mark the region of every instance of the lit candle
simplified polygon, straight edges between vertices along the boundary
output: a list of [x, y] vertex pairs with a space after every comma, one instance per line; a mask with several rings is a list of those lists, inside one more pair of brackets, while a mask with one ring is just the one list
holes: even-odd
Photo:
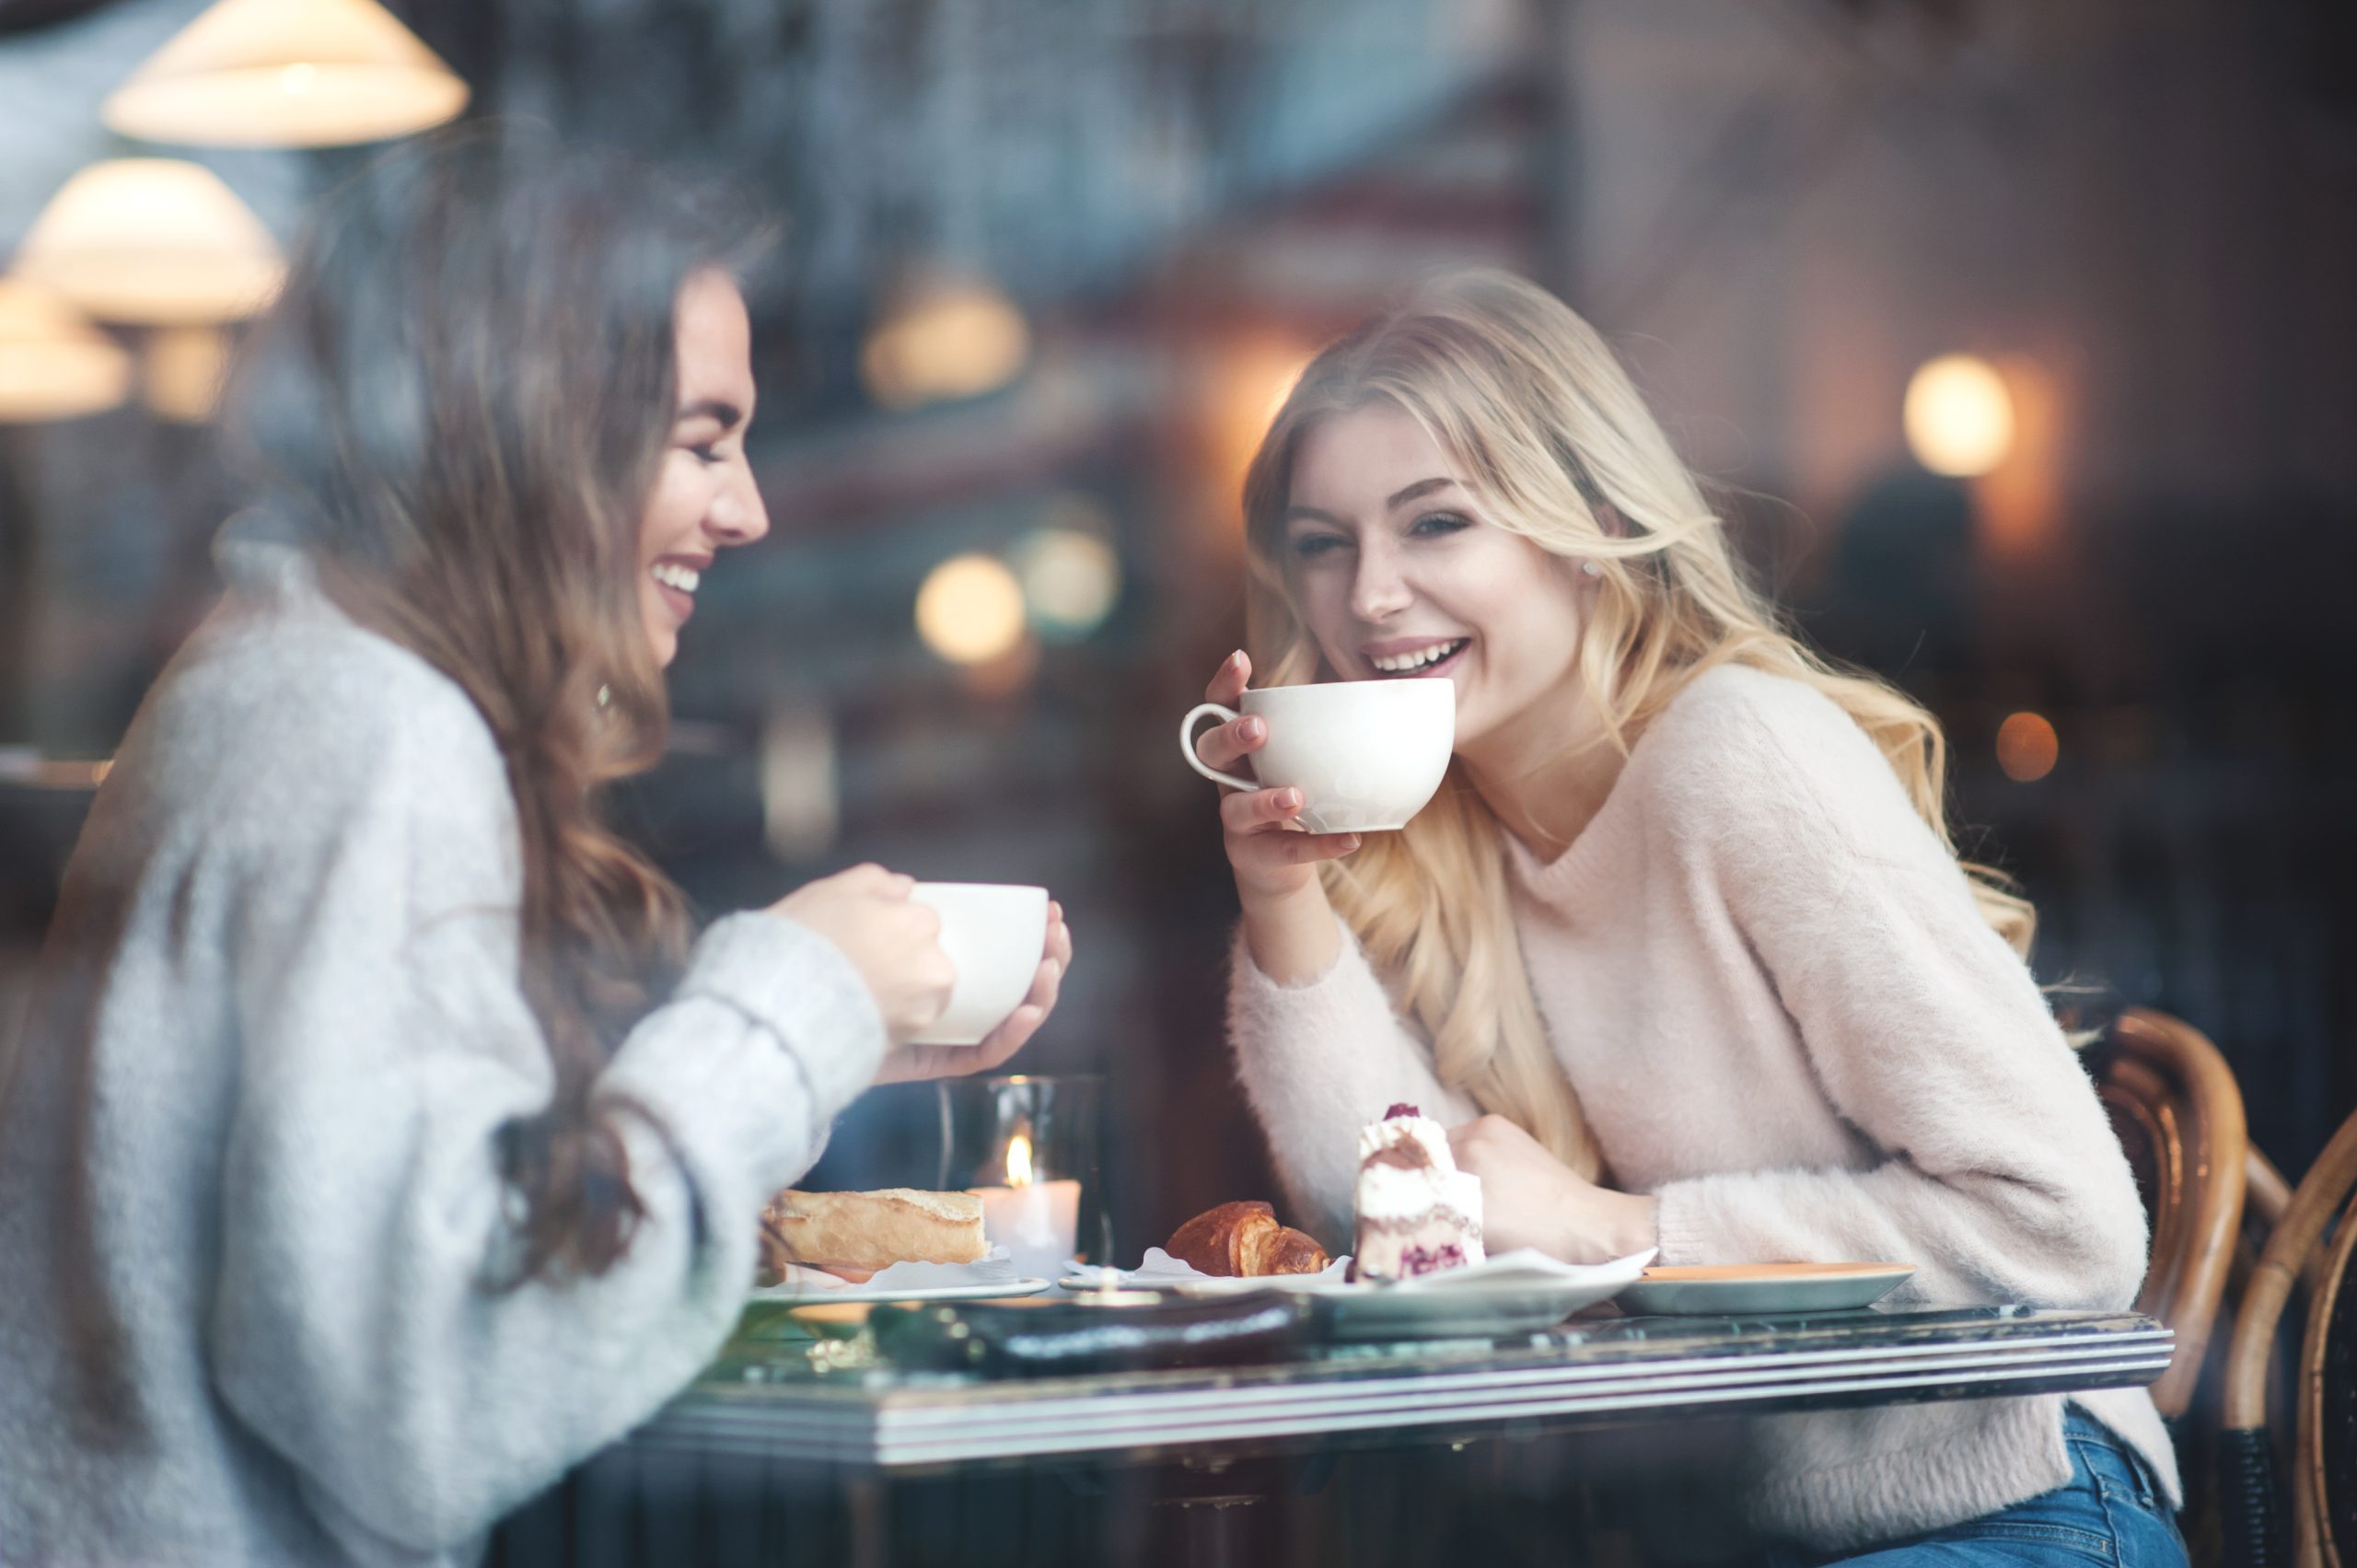
[[1074, 1179], [1035, 1180], [1029, 1136], [1018, 1132], [1009, 1141], [1005, 1163], [1006, 1186], [976, 1189], [982, 1202], [986, 1239], [993, 1245], [1005, 1247], [1019, 1275], [1056, 1279], [1074, 1254], [1081, 1182]]

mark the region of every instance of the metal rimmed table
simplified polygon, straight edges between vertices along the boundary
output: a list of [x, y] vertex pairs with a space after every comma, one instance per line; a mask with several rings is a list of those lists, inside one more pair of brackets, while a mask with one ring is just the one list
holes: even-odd
[[2103, 1388], [2150, 1383], [2169, 1365], [2173, 1333], [2143, 1317], [1991, 1308], [1940, 1313], [1855, 1312], [1785, 1319], [1617, 1318], [1577, 1324], [1515, 1341], [1336, 1347], [1271, 1365], [1014, 1380], [883, 1370], [832, 1376], [811, 1373], [807, 1358], [739, 1357], [718, 1367], [632, 1440], [651, 1446], [749, 1453], [888, 1470], [1110, 1452], [1132, 1458], [1167, 1458], [1202, 1446], [1260, 1448], [1306, 1439], [1461, 1441], [1512, 1423], [1519, 1428]]
[[[1994, 1308], [1936, 1312], [1859, 1311], [1777, 1318], [1596, 1318], [1509, 1340], [1326, 1346], [1267, 1365], [997, 1378], [833, 1363], [808, 1340], [741, 1341], [687, 1392], [617, 1448], [577, 1473], [558, 1505], [568, 1511], [563, 1552], [579, 1559], [583, 1539], [628, 1539], [615, 1559], [728, 1561], [741, 1535], [743, 1560], [775, 1562], [812, 1509], [848, 1504], [847, 1523], [813, 1562], [891, 1562], [901, 1537], [970, 1496], [1006, 1498], [1029, 1486], [1026, 1529], [1059, 1504], [1039, 1501], [1041, 1478], [1059, 1478], [1081, 1503], [1105, 1495], [1114, 1475], [1160, 1477], [1132, 1493], [1127, 1516], [1156, 1511], [1178, 1561], [1219, 1562], [1247, 1558], [1237, 1522], [1265, 1487], [1241, 1476], [1331, 1463], [1341, 1452], [1452, 1448], [1597, 1430], [1680, 1427], [1785, 1411], [2072, 1391], [2150, 1384], [2168, 1366], [2173, 1333], [2143, 1316]], [[1081, 1549], [1017, 1550], [1007, 1562], [1051, 1561]], [[500, 1556], [514, 1565], [540, 1560], [511, 1539]], [[1098, 1561], [1121, 1561], [1129, 1551], [1092, 1548]]]

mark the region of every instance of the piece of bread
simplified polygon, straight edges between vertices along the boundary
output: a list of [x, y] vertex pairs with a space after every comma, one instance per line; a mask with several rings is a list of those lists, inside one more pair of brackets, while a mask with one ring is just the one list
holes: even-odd
[[902, 1261], [964, 1263], [978, 1260], [986, 1252], [981, 1200], [977, 1193], [889, 1189], [872, 1191], [816, 1193], [789, 1190], [779, 1193], [761, 1214], [762, 1261], [776, 1272], [786, 1262], [842, 1272], [871, 1272]]
[[1306, 1233], [1278, 1224], [1271, 1204], [1261, 1201], [1240, 1201], [1222, 1204], [1185, 1223], [1173, 1235], [1164, 1250], [1203, 1273], [1227, 1277], [1259, 1277], [1271, 1275], [1316, 1273], [1329, 1266], [1330, 1260], [1324, 1249]]

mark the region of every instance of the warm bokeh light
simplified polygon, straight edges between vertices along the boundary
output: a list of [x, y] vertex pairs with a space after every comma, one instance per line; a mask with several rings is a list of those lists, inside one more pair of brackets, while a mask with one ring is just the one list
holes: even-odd
[[1996, 362], [2014, 410], [2014, 443], [2003, 465], [1974, 483], [1976, 528], [1991, 562], [2034, 570], [2050, 558], [2063, 529], [2065, 464], [2074, 447], [2066, 437], [2066, 422], [2072, 415], [2071, 389], [2066, 379], [2049, 367], [2048, 358], [2012, 354]]
[[369, 142], [413, 133], [455, 119], [469, 101], [469, 86], [376, 0], [219, 0], [166, 43], [103, 102], [100, 115], [110, 130], [143, 140], [186, 145], [258, 147], [327, 146]]
[[946, 561], [930, 572], [919, 591], [914, 616], [923, 642], [941, 658], [961, 665], [983, 665], [1015, 651], [1024, 636], [1026, 619], [1022, 589], [1015, 575], [1004, 563], [984, 554], [967, 554]]
[[897, 409], [979, 395], [1007, 384], [1020, 372], [1030, 353], [1029, 332], [1020, 310], [1003, 293], [985, 284], [968, 279], [930, 283], [912, 291], [871, 331], [861, 358], [863, 385], [880, 404]]
[[806, 695], [781, 699], [772, 703], [761, 723], [758, 768], [764, 843], [788, 864], [818, 857], [832, 845], [841, 828], [841, 809], [837, 734], [830, 714], [820, 699]]
[[2014, 403], [2002, 376], [1992, 365], [1973, 355], [1951, 354], [1928, 362], [1912, 376], [1905, 394], [1903, 422], [1907, 439], [1918, 460], [1933, 472], [1953, 477], [1971, 477], [1988, 473], [2003, 463], [2013, 447], [2015, 433]]
[[121, 158], [90, 165], [73, 176], [36, 218], [17, 256], [18, 273], [56, 290], [98, 320], [148, 325], [206, 324], [248, 317], [266, 307], [284, 277], [279, 247], [251, 211], [211, 170], [181, 159]]
[[131, 378], [130, 360], [124, 351], [53, 291], [20, 279], [0, 277], [0, 424], [76, 418], [116, 407], [125, 400]]
[[1996, 748], [1999, 766], [2012, 781], [2026, 783], [2044, 778], [2054, 769], [2059, 757], [2059, 738], [2051, 722], [2037, 713], [2018, 712], [2004, 718], [1998, 731]]
[[1032, 623], [1048, 638], [1070, 641], [1086, 637], [1104, 621], [1119, 597], [1121, 569], [1112, 544], [1096, 532], [1063, 527], [1046, 527], [1028, 535], [1015, 552], [1016, 565]]
[[210, 420], [217, 408], [228, 356], [227, 334], [216, 328], [195, 326], [158, 329], [150, 337], [143, 351], [141, 397], [146, 407], [160, 417], [179, 423], [200, 424]]
[[1208, 380], [1204, 424], [1209, 439], [1207, 479], [1213, 483], [1225, 514], [1240, 521], [1237, 499], [1247, 468], [1274, 418], [1314, 354], [1313, 345], [1289, 333], [1271, 331], [1246, 334], [1228, 343], [1219, 354]]
[[93, 761], [48, 757], [28, 746], [0, 744], [0, 782], [43, 790], [75, 792], [93, 790], [104, 782], [113, 765], [110, 757]]

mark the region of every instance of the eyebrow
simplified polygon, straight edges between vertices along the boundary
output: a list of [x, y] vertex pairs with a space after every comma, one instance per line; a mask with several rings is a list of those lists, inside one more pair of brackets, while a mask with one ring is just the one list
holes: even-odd
[[[1453, 486], [1457, 482], [1448, 476], [1435, 476], [1412, 482], [1391, 494], [1385, 503], [1385, 511], [1395, 510], [1405, 504], [1438, 490]], [[1314, 507], [1295, 505], [1288, 507], [1283, 520], [1289, 522], [1296, 518], [1322, 522], [1340, 528], [1341, 521], [1331, 514]]]
[[744, 411], [735, 404], [720, 399], [704, 399], [686, 406], [679, 411], [675, 423], [683, 423], [698, 417], [714, 418], [725, 429], [732, 429], [744, 421]]

